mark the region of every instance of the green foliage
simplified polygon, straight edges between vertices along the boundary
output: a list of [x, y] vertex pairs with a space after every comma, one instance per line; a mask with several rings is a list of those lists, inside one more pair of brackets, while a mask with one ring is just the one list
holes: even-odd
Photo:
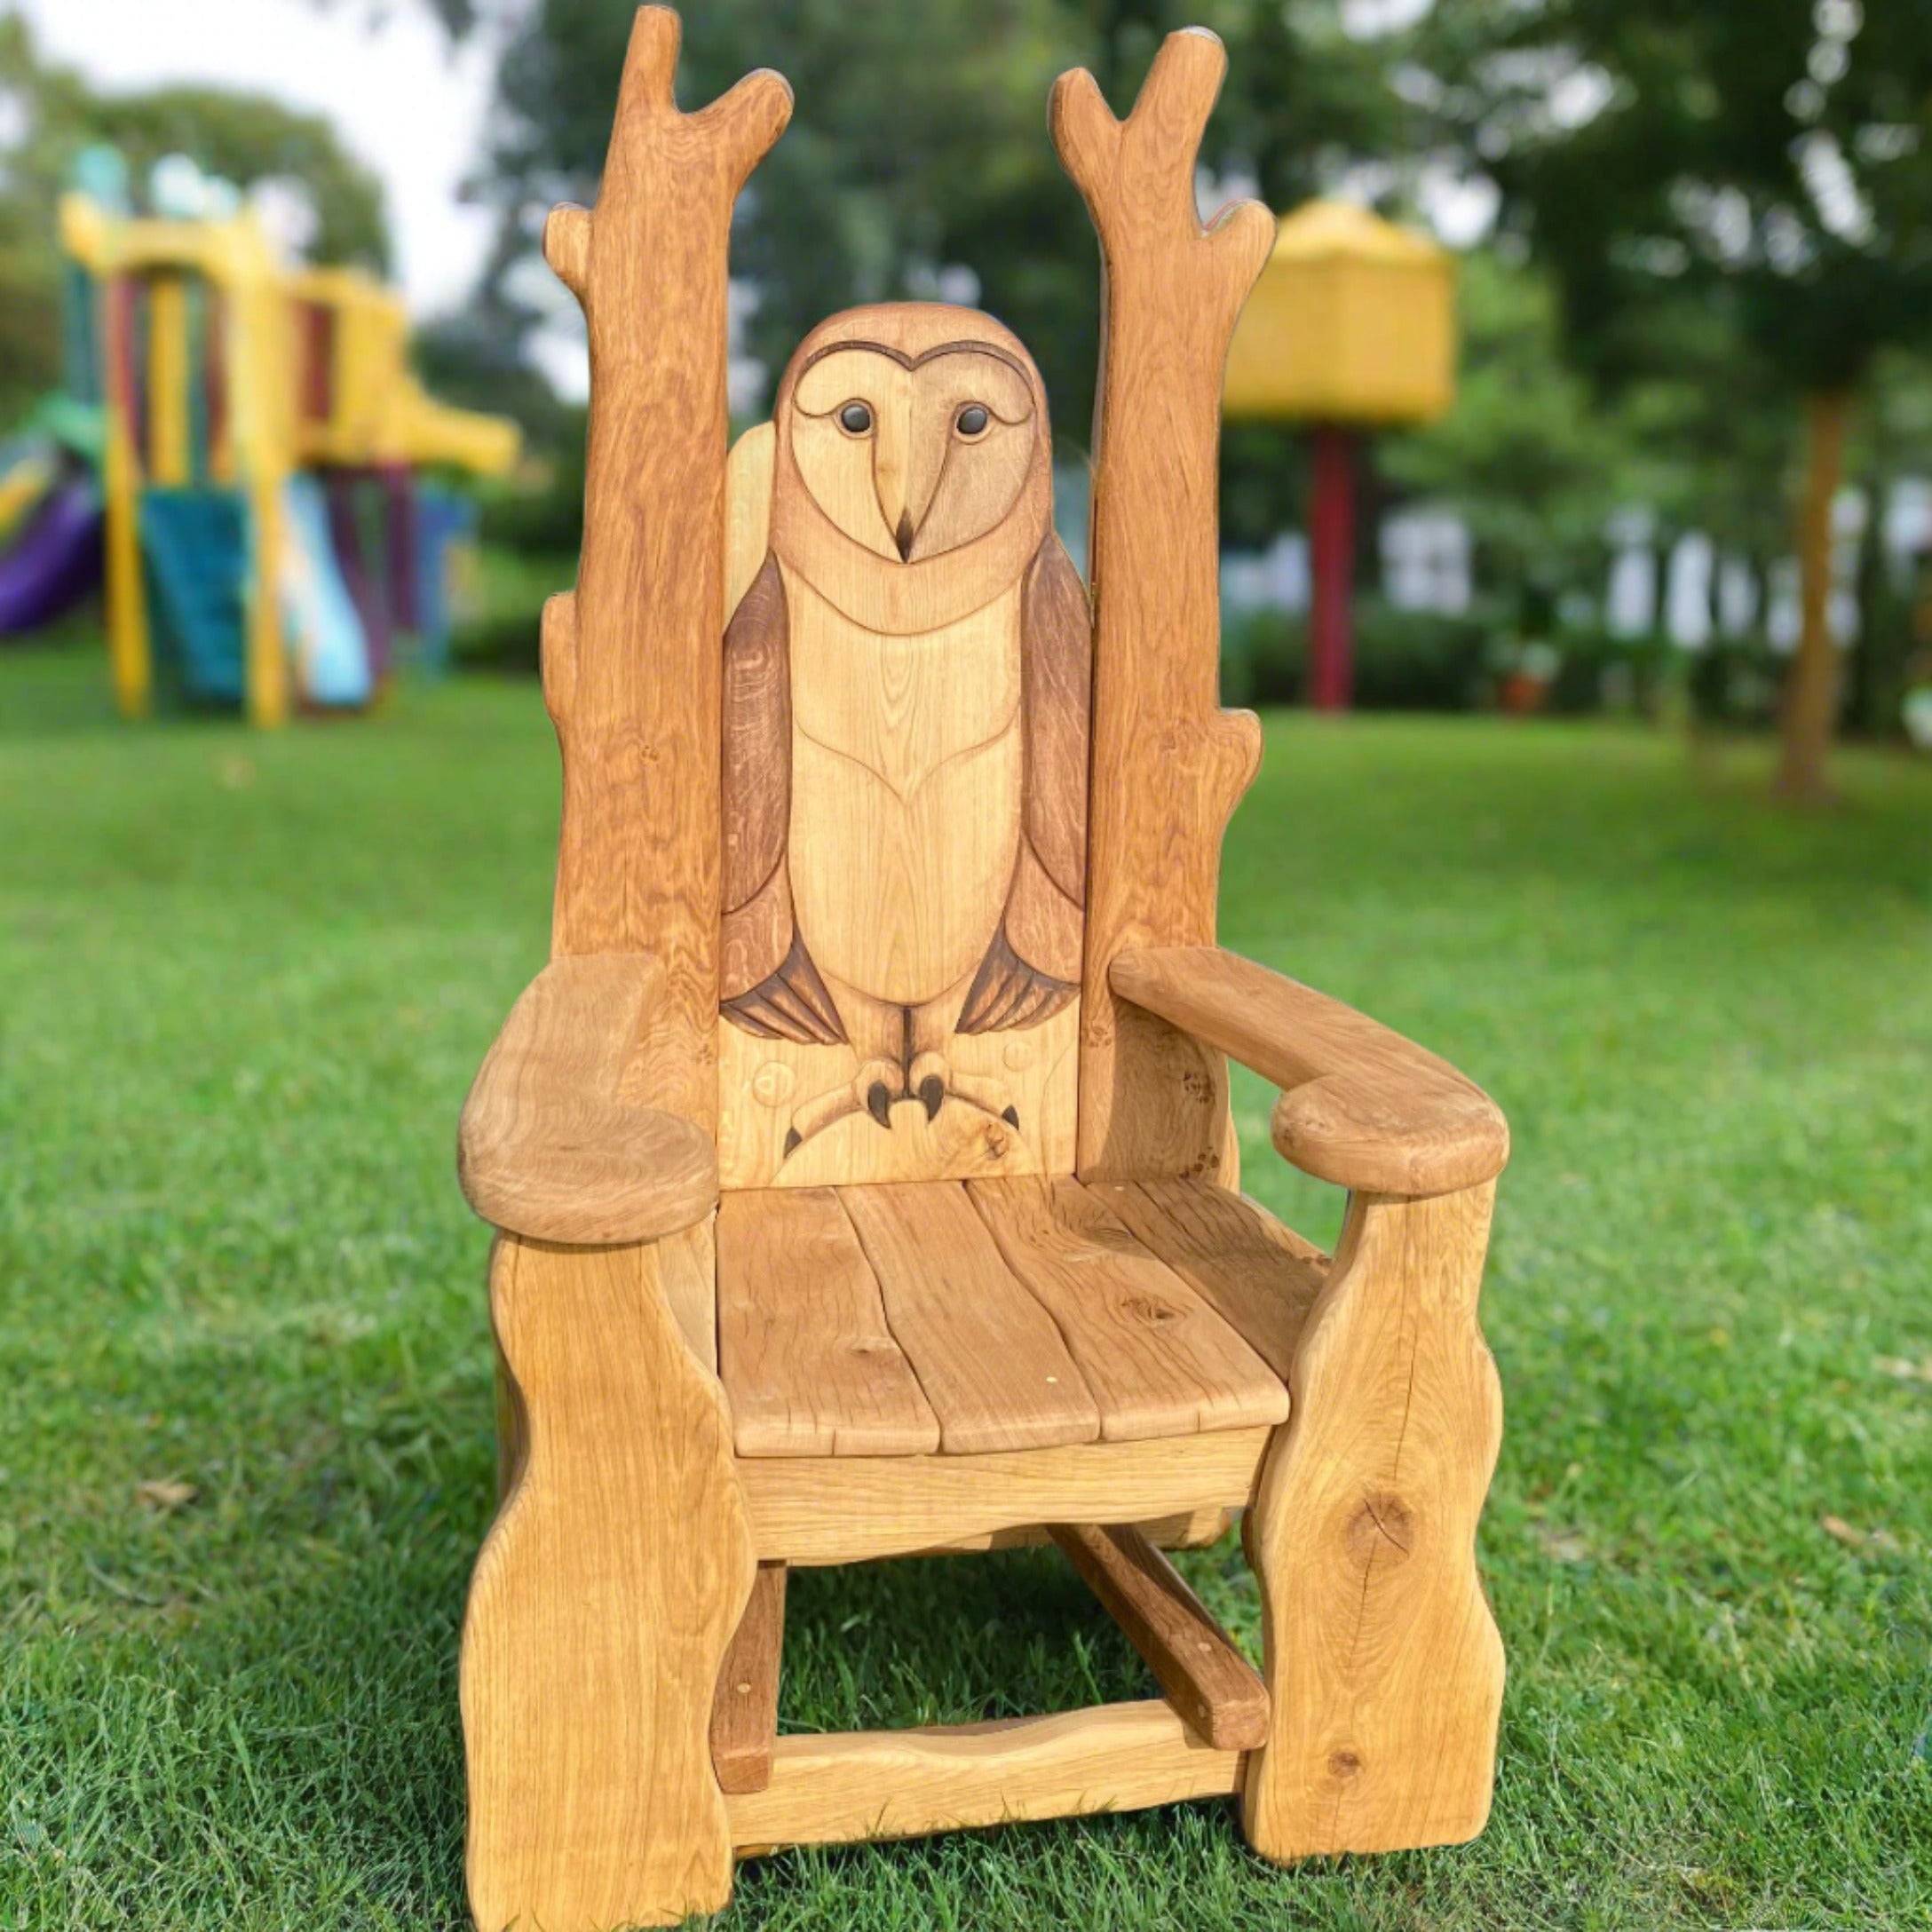
[[[1474, 1847], [1273, 1871], [1247, 1854], [1229, 1808], [1213, 1805], [763, 1861], [743, 1867], [728, 1928], [1120, 1932], [1651, 1932], [1759, 1925], [1920, 1932], [1932, 1924], [1926, 1660], [1932, 1640], [1932, 1462], [1923, 1256], [1931, 1249], [1932, 768], [1848, 754], [1844, 811], [1803, 822], [1763, 809], [1757, 757], [1697, 780], [1668, 741], [1595, 727], [1273, 717], [1263, 773], [1231, 829], [1220, 925], [1229, 944], [1357, 1002], [1449, 1055], [1498, 1095], [1516, 1130], [1484, 1303], [1508, 1415], [1480, 1555], [1510, 1657], [1495, 1816]], [[0, 1926], [66, 1932], [414, 1932], [464, 1926], [455, 1654], [464, 1581], [493, 1506], [492, 1365], [481, 1279], [487, 1240], [455, 1193], [450, 1136], [465, 1086], [509, 1003], [543, 960], [557, 815], [556, 752], [535, 691], [473, 679], [404, 693], [381, 719], [259, 738], [229, 725], [115, 723], [99, 657], [13, 653], [0, 715], [0, 1353], [10, 1398], [0, 1409], [0, 1786], [7, 1794]], [[966, 1720], [1152, 1692], [1133, 1656], [1052, 1551], [804, 1573], [792, 1595], [781, 1721], [795, 1730]], [[1318, 1240], [1334, 1239], [1340, 1198], [1290, 1175], [1268, 1144], [1269, 1090], [1243, 1076], [1234, 1092], [1247, 1188]], [[1192, 1582], [1245, 1643], [1258, 1630], [1255, 1591], [1231, 1541], [1182, 1559]]]
[[[682, 98], [708, 99], [754, 65], [774, 66], [792, 82], [799, 105], [791, 127], [756, 174], [734, 239], [733, 270], [757, 290], [745, 344], [773, 381], [799, 339], [821, 317], [858, 302], [950, 294], [960, 285], [946, 272], [967, 269], [978, 302], [1014, 327], [1041, 364], [1063, 439], [1084, 445], [1090, 418], [1098, 307], [1097, 252], [1087, 217], [1046, 139], [1043, 107], [1053, 77], [1069, 66], [1089, 65], [1123, 109], [1167, 28], [1204, 20], [1230, 41], [1232, 79], [1204, 154], [1208, 164], [1252, 175], [1274, 206], [1292, 205], [1351, 154], [1386, 152], [1403, 108], [1385, 80], [1387, 51], [1343, 35], [1334, 0], [1285, 8], [1252, 0], [950, 0], [854, 12], [840, 0], [805, 0], [778, 9], [756, 0], [719, 0], [685, 12]], [[503, 212], [499, 277], [529, 257], [541, 210], [556, 199], [594, 199], [631, 9], [613, 0], [538, 0], [502, 65], [503, 134], [486, 170], [485, 188]]]
[[1627, 422], [1595, 406], [1587, 383], [1563, 360], [1555, 295], [1546, 277], [1478, 252], [1460, 261], [1459, 313], [1463, 344], [1454, 406], [1444, 419], [1426, 429], [1379, 438], [1374, 450], [1378, 471], [1404, 491], [1457, 512], [1470, 528], [1479, 582], [1509, 587], [1517, 621], [1548, 629], [1558, 596], [1579, 583], [1600, 580], [1606, 556], [1604, 529], [1614, 511], [1634, 499], [1643, 454]]
[[[1454, 615], [1397, 610], [1374, 598], [1363, 598], [1355, 606], [1355, 701], [1362, 710], [1461, 711], [1477, 708], [1486, 695], [1490, 640], [1499, 628], [1493, 610]], [[1223, 625], [1223, 683], [1225, 701], [1245, 705], [1273, 706], [1302, 702], [1307, 693], [1308, 632], [1306, 617], [1259, 610], [1231, 618]]]
[[1436, 102], [1445, 125], [1503, 190], [1506, 218], [1557, 272], [1572, 329], [1609, 373], [1657, 367], [1634, 359], [1630, 337], [1655, 324], [1657, 305], [1719, 305], [1729, 329], [1776, 367], [1787, 387], [1810, 392], [1854, 386], [1884, 344], [1932, 340], [1932, 21], [1921, 0], [1464, 0], [1432, 12], [1421, 55], [1445, 83]]

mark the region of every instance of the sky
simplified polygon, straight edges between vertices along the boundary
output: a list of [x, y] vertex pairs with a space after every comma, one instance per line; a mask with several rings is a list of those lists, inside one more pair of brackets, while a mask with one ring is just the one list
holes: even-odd
[[327, 115], [344, 145], [383, 180], [400, 281], [414, 313], [425, 317], [456, 306], [470, 290], [489, 248], [489, 216], [458, 202], [459, 185], [482, 147], [495, 51], [484, 35], [455, 50], [420, 8], [396, 6], [384, 24], [372, 27], [360, 0], [321, 8], [311, 0], [0, 0], [27, 19], [44, 56], [76, 68], [99, 89], [115, 92], [174, 82], [208, 83], [268, 94], [293, 106]]

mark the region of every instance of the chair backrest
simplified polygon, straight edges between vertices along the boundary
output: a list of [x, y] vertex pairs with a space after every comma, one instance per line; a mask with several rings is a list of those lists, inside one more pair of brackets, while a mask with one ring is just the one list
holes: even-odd
[[855, 310], [813, 330], [787, 368], [772, 420], [725, 453], [727, 249], [732, 199], [789, 117], [789, 91], [762, 72], [696, 115], [675, 107], [676, 17], [647, 6], [635, 23], [597, 208], [553, 210], [544, 255], [586, 310], [592, 372], [584, 540], [575, 590], [545, 608], [543, 676], [565, 765], [553, 952], [651, 954], [661, 970], [642, 1047], [653, 1104], [717, 1133], [724, 1187], [1069, 1168], [1086, 1178], [1231, 1174], [1225, 1066], [1220, 1056], [1114, 994], [1109, 970], [1123, 949], [1212, 943], [1222, 830], [1259, 756], [1255, 720], [1218, 708], [1216, 456], [1222, 375], [1236, 317], [1275, 237], [1266, 210], [1247, 202], [1203, 228], [1195, 202], [1195, 154], [1225, 66], [1215, 37], [1192, 29], [1165, 40], [1130, 115], [1118, 120], [1085, 73], [1064, 75], [1050, 103], [1053, 142], [1093, 216], [1104, 261], [1104, 349], [1095, 432], [1090, 603], [1051, 535], [1046, 400], [1025, 349], [990, 317], [922, 304]]
[[958, 307], [905, 303], [848, 311], [810, 333], [781, 379], [772, 419], [740, 439], [728, 473], [723, 698], [719, 1164], [726, 1188], [1071, 1171], [1074, 1165], [1088, 807], [1091, 621], [1087, 595], [1052, 527], [1051, 442], [1042, 383], [1021, 344], [992, 317]]

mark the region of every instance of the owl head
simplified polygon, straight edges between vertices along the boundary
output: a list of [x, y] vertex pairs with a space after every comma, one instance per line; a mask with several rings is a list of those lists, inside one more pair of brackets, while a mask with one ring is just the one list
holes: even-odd
[[797, 349], [781, 382], [774, 411], [782, 472], [837, 532], [892, 568], [916, 571], [1023, 521], [1035, 543], [1050, 495], [1049, 441], [1043, 388], [1033, 363], [1016, 337], [994, 319], [978, 311], [937, 304], [889, 304], [852, 309], [820, 324]]

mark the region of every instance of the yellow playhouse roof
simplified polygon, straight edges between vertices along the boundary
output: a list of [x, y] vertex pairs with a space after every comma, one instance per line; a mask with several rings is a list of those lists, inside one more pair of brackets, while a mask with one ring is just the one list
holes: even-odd
[[1223, 407], [1229, 419], [1269, 418], [1362, 424], [1426, 422], [1445, 412], [1453, 398], [1455, 349], [1453, 257], [1431, 239], [1388, 222], [1364, 207], [1316, 199], [1280, 219], [1276, 242], [1238, 326], [1229, 355]]

